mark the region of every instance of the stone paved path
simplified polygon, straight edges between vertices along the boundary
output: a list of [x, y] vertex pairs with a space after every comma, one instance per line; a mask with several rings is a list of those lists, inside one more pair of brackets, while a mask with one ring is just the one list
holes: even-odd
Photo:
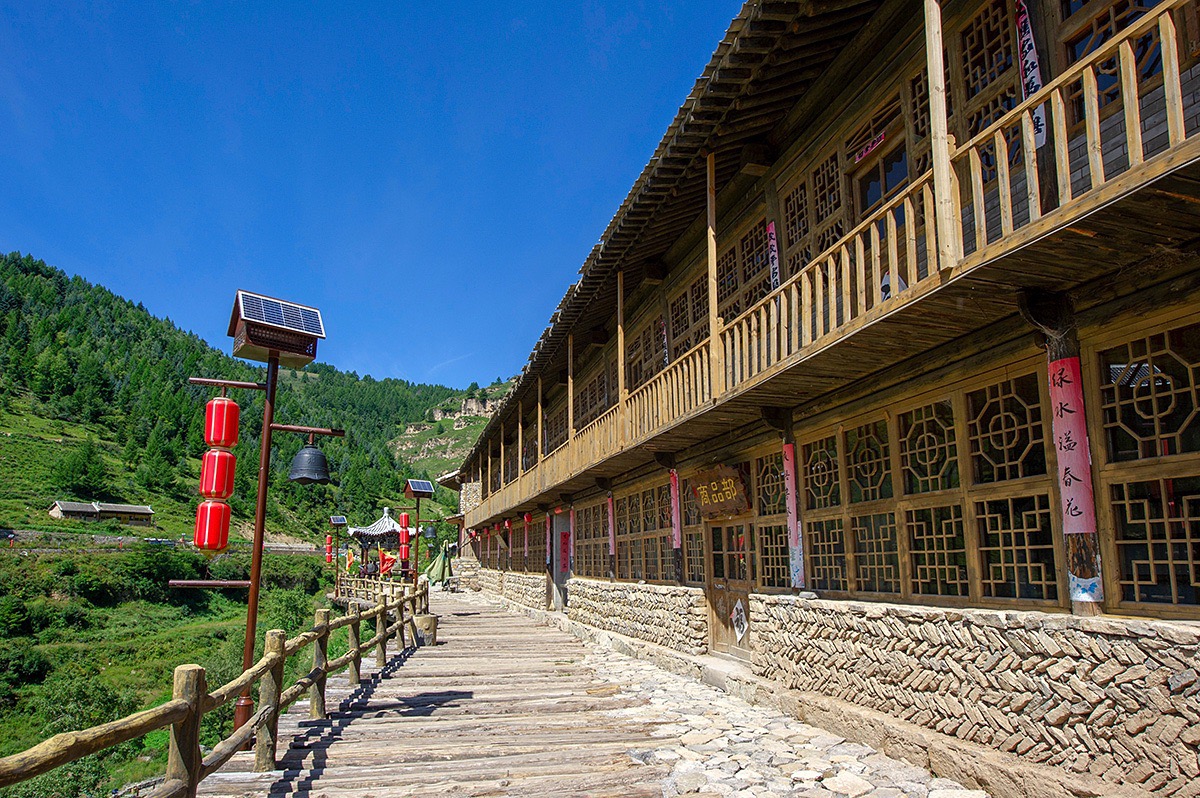
[[404, 653], [379, 672], [365, 668], [363, 685], [346, 685], [344, 678], [331, 679], [328, 692], [329, 721], [307, 721], [307, 703], [299, 701], [280, 723], [282, 769], [266, 773], [251, 773], [251, 754], [238, 754], [228, 767], [201, 783], [200, 795], [229, 797], [390, 798], [401, 796], [739, 796], [802, 796], [806, 798], [986, 798], [985, 793], [972, 791], [767, 709], [752, 706], [712, 688], [612, 651], [588, 647], [562, 632], [506, 611], [481, 595], [433, 594], [433, 611], [442, 616], [438, 645]]

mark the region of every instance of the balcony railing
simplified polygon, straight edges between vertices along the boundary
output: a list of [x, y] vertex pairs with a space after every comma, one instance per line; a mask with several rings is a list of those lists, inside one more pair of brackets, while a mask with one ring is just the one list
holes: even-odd
[[[1171, 0], [1161, 3], [952, 153], [952, 206], [962, 238], [948, 249], [963, 254], [956, 263], [943, 264], [957, 273], [992, 260], [1072, 222], [1200, 156], [1200, 73], [1200, 66], [1183, 72], [1177, 33], [1185, 10], [1196, 0]], [[928, 172], [870, 215], [775, 290], [724, 326], [718, 334], [724, 393], [715, 395], [708, 340], [693, 348], [600, 417], [578, 431], [564, 445], [469, 513], [468, 522], [494, 517], [543, 494], [628, 447], [642, 444], [677, 424], [766, 381], [813, 351], [848, 336], [860, 327], [926, 295], [944, 282], [938, 270], [934, 184]], [[1161, 56], [1137, 62], [1137, 54], [1150, 52]]]

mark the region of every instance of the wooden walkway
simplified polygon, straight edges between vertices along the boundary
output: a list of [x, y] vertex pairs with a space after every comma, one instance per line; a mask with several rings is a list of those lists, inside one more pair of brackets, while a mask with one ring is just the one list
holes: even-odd
[[281, 771], [252, 773], [253, 753], [240, 753], [222, 770], [201, 783], [199, 795], [227, 798], [302, 796], [309, 798], [391, 798], [395, 796], [660, 796], [668, 767], [636, 763], [627, 752], [671, 743], [669, 737], [650, 737], [657, 725], [631, 721], [612, 711], [644, 702], [627, 696], [582, 665], [586, 650], [578, 641], [558, 630], [536, 625], [531, 619], [435, 591], [432, 610], [441, 616], [437, 645], [399, 653], [378, 673], [364, 662], [363, 683], [354, 690], [342, 676], [331, 680], [327, 689], [328, 721], [308, 721], [308, 702], [300, 701], [280, 721]]

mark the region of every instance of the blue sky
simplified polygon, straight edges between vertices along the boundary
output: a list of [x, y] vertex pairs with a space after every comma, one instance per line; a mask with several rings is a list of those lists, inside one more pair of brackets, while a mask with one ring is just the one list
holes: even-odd
[[235, 288], [245, 288], [321, 307], [328, 333], [319, 358], [346, 370], [463, 387], [516, 372], [739, 9], [740, 2], [424, 3], [50, 3], [0, 0], [0, 250], [26, 252], [129, 298], [228, 351], [226, 326]]

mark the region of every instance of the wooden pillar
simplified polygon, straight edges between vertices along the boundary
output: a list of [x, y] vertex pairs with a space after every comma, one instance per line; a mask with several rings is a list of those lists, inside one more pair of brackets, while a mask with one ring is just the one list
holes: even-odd
[[669, 488], [671, 505], [670, 509], [672, 529], [672, 541], [674, 568], [674, 578], [677, 583], [682, 585], [685, 581], [683, 554], [683, 537], [682, 500], [680, 490], [680, 482], [677, 469], [673, 467], [669, 469]]
[[616, 577], [616, 542], [615, 519], [615, 503], [612, 491], [608, 491], [606, 498], [608, 543], [609, 557], [609, 576], [611, 580], [615, 581]]
[[538, 454], [538, 462], [540, 463], [543, 458], [545, 450], [544, 423], [544, 418], [543, 379], [539, 373], [537, 384], [537, 418], [536, 422], [537, 426]]
[[360, 610], [357, 602], [350, 602], [351, 621], [348, 627], [348, 648], [352, 655], [347, 672], [347, 679], [352, 688], [357, 687], [361, 681], [361, 629]]
[[275, 706], [269, 716], [257, 731], [255, 746], [255, 772], [264, 772], [274, 770], [276, 765], [278, 735], [279, 703], [282, 692], [285, 666], [285, 655], [286, 633], [282, 630], [270, 630], [265, 634], [264, 655], [278, 654], [278, 660], [263, 676], [259, 685], [259, 706]]
[[1078, 337], [1073, 305], [1067, 294], [1026, 288], [1019, 296], [1019, 308], [1023, 317], [1045, 335], [1051, 411], [1051, 437], [1055, 450], [1059, 491], [1059, 506], [1064, 542], [1069, 596], [1073, 613], [1079, 615], [1098, 615], [1102, 610], [1104, 595], [1092, 478], [1090, 445], [1083, 397]]
[[573, 334], [569, 334], [567, 345], [567, 395], [569, 441], [573, 441], [576, 432], [575, 425], [574, 400], [575, 400], [574, 383], [574, 355]]
[[502, 419], [500, 424], [499, 447], [499, 451], [500, 483], [502, 487], [506, 484], [508, 474], [505, 473], [506, 458], [505, 460], [505, 436], [506, 432], [504, 419]]
[[706, 218], [708, 291], [709, 307], [709, 341], [711, 389], [714, 399], [725, 392], [725, 371], [723, 350], [720, 339], [720, 330], [721, 320], [718, 315], [718, 293], [716, 219], [716, 176], [715, 153], [709, 152], [707, 156], [707, 209]]
[[325, 696], [327, 681], [325, 670], [328, 664], [328, 654], [330, 610], [323, 608], [315, 611], [315, 626], [318, 630], [318, 639], [314, 642], [313, 657], [313, 671], [320, 669], [321, 672], [310, 688], [310, 719], [317, 720], [323, 720], [327, 718]]
[[484, 495], [488, 495], [491, 489], [491, 481], [490, 477], [492, 472], [492, 460], [490, 440], [486, 441], [487, 454], [486, 455], [486, 468], [485, 481], [483, 485]]
[[207, 694], [205, 669], [197, 665], [181, 665], [174, 670], [173, 699], [182, 699], [188, 703], [189, 711], [185, 718], [171, 727], [165, 781], [179, 781], [185, 785], [185, 796], [192, 798], [196, 795], [201, 776], [200, 725], [203, 713], [203, 704]]
[[958, 214], [958, 200], [951, 162], [952, 140], [948, 132], [947, 105], [941, 7], [938, 0], [924, 0], [926, 53], [929, 90], [929, 106], [931, 138], [931, 156], [933, 172], [938, 253], [938, 265], [942, 270], [955, 266], [961, 256], [961, 221]]
[[381, 669], [386, 666], [387, 658], [387, 632], [388, 624], [387, 597], [380, 593], [378, 600], [378, 613], [375, 619], [375, 629], [378, 639], [376, 649], [376, 666]]
[[524, 448], [523, 397], [518, 403], [517, 426], [517, 475], [519, 476], [523, 470]]
[[624, 306], [624, 270], [617, 271], [617, 358], [618, 362], [617, 377], [617, 398], [619, 405], [618, 413], [619, 445], [623, 448], [630, 436], [628, 426], [629, 422], [627, 410], [626, 365], [625, 325]]

